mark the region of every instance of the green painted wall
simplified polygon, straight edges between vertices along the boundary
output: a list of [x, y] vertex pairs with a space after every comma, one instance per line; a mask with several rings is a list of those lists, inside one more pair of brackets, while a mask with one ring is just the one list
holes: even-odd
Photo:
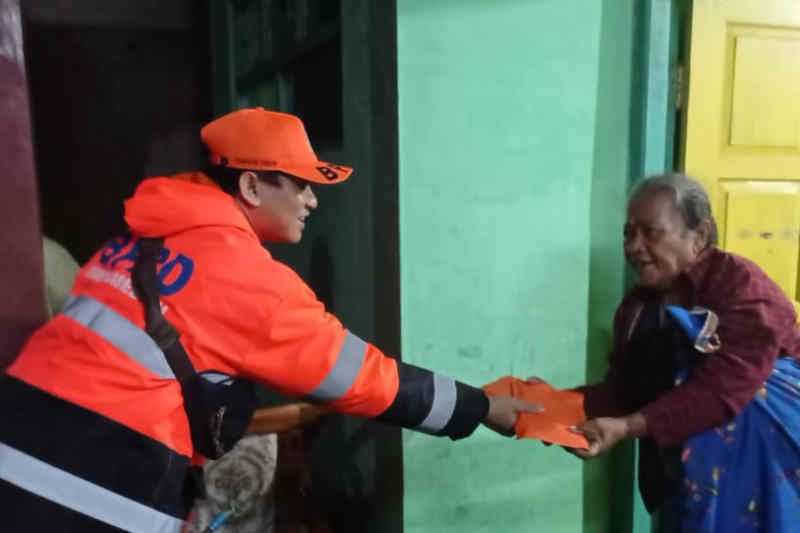
[[[332, 237], [334, 309], [356, 330], [394, 352], [396, 327], [394, 210], [399, 204], [401, 337], [403, 358], [478, 385], [504, 374], [539, 375], [564, 388], [600, 378], [604, 372], [613, 312], [625, 286], [620, 237], [627, 185], [638, 176], [655, 132], [648, 118], [653, 101], [649, 49], [641, 47], [648, 34], [638, 30], [646, 17], [638, 0], [398, 0], [396, 17], [393, 1], [347, 0], [343, 2], [345, 143], [340, 149], [319, 147], [322, 156], [355, 164], [360, 171], [351, 184], [323, 192], [317, 227], [308, 237]], [[345, 450], [335, 465], [349, 465], [384, 495], [371, 499], [372, 516], [353, 514], [370, 531], [442, 532], [455, 531], [629, 532], [635, 519], [630, 446], [601, 461], [581, 463], [557, 449], [503, 439], [481, 428], [473, 438], [455, 443], [405, 431], [403, 441], [403, 499], [386, 485], [398, 485], [399, 450], [359, 433], [360, 424], [350, 420], [325, 442], [358, 442], [359, 454]], [[301, 273], [309, 274], [312, 242], [291, 252], [280, 251]], [[392, 30], [396, 20], [397, 55]]]
[[[675, 170], [675, 135], [677, 112], [675, 107], [676, 67], [679, 63], [680, 37], [686, 23], [690, 2], [686, 0], [645, 0], [636, 4], [636, 25], [637, 31], [633, 90], [632, 99], [634, 109], [631, 128], [632, 136], [631, 181], [635, 183], [646, 176]], [[647, 533], [653, 529], [654, 525], [638, 492], [629, 491], [625, 492], [631, 495], [627, 503], [630, 520], [620, 523], [625, 524], [629, 523], [633, 533]], [[631, 447], [628, 463], [621, 463], [620, 475], [627, 469], [631, 470], [638, 452]], [[622, 503], [623, 496], [616, 498]], [[627, 480], [633, 476], [625, 476]]]
[[[613, 313], [625, 286], [620, 236], [631, 165], [631, 101], [634, 36], [634, 3], [630, 1], [448, 1], [398, 0], [398, 57], [402, 342], [404, 358], [478, 385], [503, 374], [538, 375], [563, 388], [602, 377], [605, 367]], [[630, 470], [618, 466], [630, 461], [630, 454], [584, 464], [559, 450], [533, 443], [505, 440], [480, 428], [473, 438], [456, 443], [404, 432], [405, 533], [463, 531], [618, 532], [614, 498], [631, 494]]]
[[[612, 317], [624, 288], [625, 270], [621, 238], [629, 179], [632, 167], [631, 136], [635, 129], [631, 126], [634, 70], [635, 27], [636, 13], [633, 1], [605, 0], [603, 5], [598, 64], [598, 82], [591, 203], [591, 232], [586, 382], [598, 382], [605, 374], [612, 337]], [[634, 491], [632, 446], [628, 444], [620, 447], [608, 456], [586, 463], [584, 470], [584, 532], [630, 532], [631, 507]]]

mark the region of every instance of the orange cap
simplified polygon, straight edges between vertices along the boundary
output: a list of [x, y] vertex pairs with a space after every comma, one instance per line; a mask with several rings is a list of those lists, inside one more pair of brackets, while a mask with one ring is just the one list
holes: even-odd
[[277, 170], [304, 180], [325, 184], [339, 183], [347, 179], [352, 172], [353, 168], [319, 161], [311, 146], [302, 121], [294, 115], [265, 110], [262, 106], [234, 111], [206, 124], [201, 131], [201, 137], [210, 154], [210, 159], [213, 164], [248, 170]]

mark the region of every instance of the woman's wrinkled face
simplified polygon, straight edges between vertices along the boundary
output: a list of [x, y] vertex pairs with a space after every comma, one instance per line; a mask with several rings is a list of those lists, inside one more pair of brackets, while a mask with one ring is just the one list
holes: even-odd
[[705, 245], [703, 236], [699, 235], [697, 231], [688, 229], [683, 219], [674, 204], [674, 194], [667, 190], [656, 190], [634, 199], [629, 203], [628, 214], [624, 229], [624, 250], [626, 259], [638, 275], [638, 285], [658, 290], [668, 290], [679, 276], [696, 258]]

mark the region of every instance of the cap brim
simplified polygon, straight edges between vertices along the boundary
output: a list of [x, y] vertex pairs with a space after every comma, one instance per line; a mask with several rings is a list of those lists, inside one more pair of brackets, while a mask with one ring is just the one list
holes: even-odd
[[354, 170], [350, 167], [320, 161], [312, 165], [305, 164], [301, 165], [296, 165], [281, 163], [276, 165], [276, 169], [301, 179], [315, 183], [322, 184], [333, 184], [340, 183], [348, 179]]

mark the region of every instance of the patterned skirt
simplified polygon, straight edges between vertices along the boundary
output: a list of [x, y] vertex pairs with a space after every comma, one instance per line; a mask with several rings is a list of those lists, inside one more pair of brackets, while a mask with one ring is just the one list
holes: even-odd
[[800, 365], [795, 359], [783, 358], [778, 360], [770, 377], [751, 403], [737, 417], [720, 427], [700, 433], [688, 439], [682, 448], [680, 475], [675, 477], [662, 513], [662, 530], [667, 533], [800, 533]]

